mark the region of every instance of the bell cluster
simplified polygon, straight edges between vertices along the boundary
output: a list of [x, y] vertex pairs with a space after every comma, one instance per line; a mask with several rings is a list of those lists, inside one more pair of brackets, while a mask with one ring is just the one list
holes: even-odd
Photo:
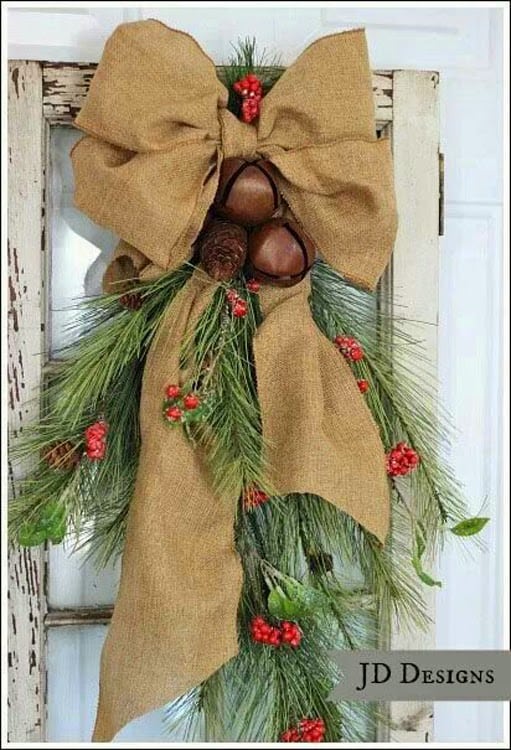
[[314, 244], [293, 219], [278, 190], [274, 166], [267, 160], [250, 161], [240, 158], [227, 158], [222, 163], [218, 187], [214, 202], [198, 241], [201, 262], [207, 273], [217, 281], [229, 281], [245, 266], [247, 275], [265, 284], [284, 287], [292, 286], [302, 281], [310, 269], [316, 255]]

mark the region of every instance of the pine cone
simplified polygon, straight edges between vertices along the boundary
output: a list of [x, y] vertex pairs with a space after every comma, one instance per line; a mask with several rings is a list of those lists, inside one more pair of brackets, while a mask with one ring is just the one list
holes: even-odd
[[140, 309], [143, 302], [141, 293], [137, 292], [128, 292], [119, 298], [119, 303], [124, 307], [132, 311], [136, 311]]
[[44, 453], [43, 457], [47, 462], [51, 468], [58, 469], [71, 469], [79, 463], [80, 459], [80, 454], [74, 445], [69, 441], [64, 441], [66, 442], [56, 444], [50, 447], [48, 451]]
[[244, 228], [228, 221], [214, 220], [205, 230], [199, 239], [199, 243], [201, 261], [206, 272], [217, 281], [227, 281], [236, 276], [243, 266], [245, 261], [247, 250], [247, 233]]

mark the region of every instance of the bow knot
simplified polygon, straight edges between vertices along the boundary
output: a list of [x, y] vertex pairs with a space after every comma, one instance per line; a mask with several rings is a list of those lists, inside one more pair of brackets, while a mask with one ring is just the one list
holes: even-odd
[[75, 203], [80, 209], [142, 252], [161, 272], [177, 267], [189, 258], [191, 246], [200, 231], [216, 191], [222, 159], [233, 156], [253, 159], [261, 155], [276, 166], [278, 188], [295, 216], [328, 263], [354, 282], [373, 289], [386, 264], [394, 242], [396, 219], [389, 140], [375, 138], [373, 98], [364, 32], [360, 30], [326, 37], [315, 42], [287, 69], [262, 101], [258, 127], [240, 122], [227, 109], [228, 93], [216, 74], [215, 66], [190, 36], [170, 29], [155, 20], [121, 25], [108, 41], [83, 108], [75, 123], [89, 134], [76, 145], [72, 155], [76, 178]]
[[257, 128], [253, 125], [244, 123], [239, 120], [227, 109], [220, 109], [218, 115], [221, 127], [221, 158], [240, 157], [249, 160], [257, 158], [258, 145]]

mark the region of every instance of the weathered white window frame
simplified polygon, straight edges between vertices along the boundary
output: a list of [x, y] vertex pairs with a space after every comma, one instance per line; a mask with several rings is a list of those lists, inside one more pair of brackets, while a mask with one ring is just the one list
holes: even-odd
[[[9, 314], [9, 402], [11, 431], [15, 434], [38, 415], [38, 391], [45, 357], [49, 267], [45, 210], [45, 190], [50, 126], [71, 124], [81, 106], [96, 66], [87, 63], [63, 64], [32, 61], [9, 62], [9, 285], [11, 304]], [[436, 363], [436, 330], [438, 302], [439, 156], [438, 74], [420, 71], [381, 71], [372, 75], [378, 127], [393, 139], [400, 226], [392, 263], [382, 283], [388, 290], [397, 290], [400, 303], [406, 303], [408, 318], [432, 323], [425, 332], [425, 344], [432, 363]], [[107, 623], [111, 615], [111, 608], [89, 608], [49, 611], [46, 598], [47, 560], [45, 548], [13, 549], [9, 556], [9, 741], [14, 742], [40, 742], [45, 740], [46, 706], [46, 633], [49, 626]], [[432, 740], [432, 704], [394, 703], [389, 707], [392, 729], [382, 727], [380, 739], [410, 743]], [[384, 646], [392, 648], [434, 648], [433, 630], [417, 639], [400, 633], [397, 625], [391, 634], [383, 635]], [[17, 477], [11, 468], [10, 483], [13, 494]], [[433, 614], [432, 596], [429, 613]]]

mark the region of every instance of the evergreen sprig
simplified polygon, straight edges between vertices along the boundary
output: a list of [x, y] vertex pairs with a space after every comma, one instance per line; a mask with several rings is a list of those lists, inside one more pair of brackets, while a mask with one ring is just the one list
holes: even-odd
[[258, 51], [255, 38], [239, 39], [237, 44], [233, 46], [233, 53], [229, 59], [228, 64], [217, 69], [219, 77], [226, 87], [229, 93], [228, 108], [237, 118], [240, 113], [240, 101], [233, 89], [232, 85], [250, 73], [256, 74], [263, 86], [263, 93], [266, 94], [280, 77], [284, 71], [278, 55], [270, 55], [264, 50]]

